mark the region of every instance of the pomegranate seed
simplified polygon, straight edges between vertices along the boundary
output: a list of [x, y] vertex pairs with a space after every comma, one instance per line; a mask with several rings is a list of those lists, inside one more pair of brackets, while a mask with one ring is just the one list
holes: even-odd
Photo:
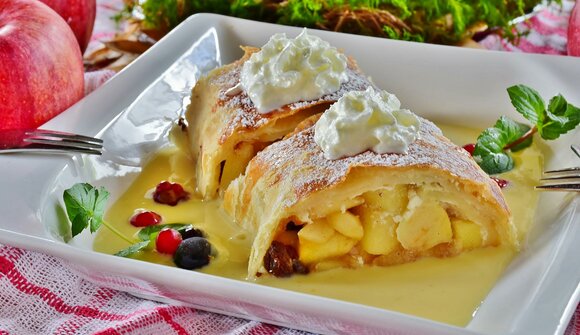
[[133, 226], [138, 227], [144, 227], [154, 225], [160, 223], [162, 219], [160, 215], [152, 211], [143, 211], [132, 216], [130, 220], [130, 222]]
[[172, 206], [176, 206], [179, 201], [188, 199], [189, 195], [183, 188], [180, 184], [176, 183], [172, 183], [168, 181], [164, 181], [158, 184], [153, 195], [153, 198], [155, 202]]
[[156, 239], [156, 248], [158, 252], [173, 255], [177, 249], [182, 240], [181, 234], [177, 230], [169, 228], [163, 228], [159, 233]]
[[463, 148], [464, 149], [471, 155], [473, 155], [474, 150], [475, 148], [475, 144], [471, 143], [464, 145]]
[[508, 186], [509, 185], [509, 181], [495, 177], [491, 177], [491, 179], [495, 181], [498, 185], [502, 189]]

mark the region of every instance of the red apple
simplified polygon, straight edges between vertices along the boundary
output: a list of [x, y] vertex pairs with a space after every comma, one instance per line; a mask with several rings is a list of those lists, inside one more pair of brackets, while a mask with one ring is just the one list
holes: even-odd
[[82, 58], [78, 44], [72, 30], [60, 16], [46, 5], [36, 0], [0, 0], [0, 129], [35, 128], [52, 118], [82, 98], [84, 94], [84, 72]]
[[580, 6], [578, 0], [574, 6], [569, 19], [569, 23], [567, 37], [568, 38], [567, 43], [568, 54], [574, 56], [580, 56]]
[[96, 15], [96, 0], [40, 0], [57, 12], [69, 25], [73, 31], [76, 37], [83, 54], [86, 49], [91, 37]]

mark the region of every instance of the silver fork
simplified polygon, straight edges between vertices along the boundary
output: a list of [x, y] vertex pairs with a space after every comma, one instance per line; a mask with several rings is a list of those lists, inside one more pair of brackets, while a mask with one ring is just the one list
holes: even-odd
[[42, 129], [34, 129], [32, 130], [0, 130], [0, 154], [5, 153], [24, 153], [28, 152], [33, 153], [78, 153], [102, 155], [103, 142], [101, 139], [65, 132]]
[[[547, 171], [543, 172], [543, 177], [540, 181], [541, 185], [536, 186], [536, 189], [554, 191], [565, 191], [580, 192], [580, 167], [569, 168]], [[571, 145], [572, 150], [580, 159], [580, 146], [576, 145]]]

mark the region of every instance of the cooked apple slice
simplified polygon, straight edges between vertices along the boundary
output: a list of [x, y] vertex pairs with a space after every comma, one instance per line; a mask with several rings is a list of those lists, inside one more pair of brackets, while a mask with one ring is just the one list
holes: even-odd
[[424, 202], [415, 209], [410, 216], [406, 217], [398, 226], [396, 231], [398, 239], [405, 249], [421, 251], [426, 250], [441, 243], [450, 242], [452, 239], [452, 234], [451, 223], [446, 211], [440, 205], [434, 201]]
[[459, 219], [452, 219], [451, 222], [455, 242], [459, 248], [463, 250], [472, 249], [479, 247], [483, 245], [483, 241], [482, 230], [481, 226], [477, 224], [470, 221]]
[[311, 242], [310, 240], [300, 239], [299, 252], [299, 260], [305, 264], [310, 264], [334, 257], [345, 255], [357, 244], [357, 240], [349, 238], [341, 234], [335, 233], [326, 242], [320, 243]]
[[385, 255], [395, 250], [399, 243], [397, 239], [396, 232], [397, 225], [392, 216], [375, 208], [371, 208], [365, 204], [365, 205], [358, 207], [355, 212], [359, 215], [363, 227], [364, 233], [361, 242], [362, 249], [366, 252], [372, 255]]
[[363, 237], [363, 228], [361, 222], [357, 216], [347, 211], [343, 212], [337, 212], [330, 215], [327, 218], [328, 223], [337, 231], [343, 235], [354, 239], [359, 240]]
[[318, 219], [311, 223], [306, 224], [298, 233], [299, 238], [301, 242], [304, 240], [316, 243], [325, 243], [336, 233], [334, 229], [327, 223], [326, 219]]
[[380, 209], [383, 211], [396, 215], [400, 214], [406, 209], [408, 201], [408, 189], [407, 185], [394, 185], [394, 186], [375, 191], [364, 193], [363, 196], [368, 207]]

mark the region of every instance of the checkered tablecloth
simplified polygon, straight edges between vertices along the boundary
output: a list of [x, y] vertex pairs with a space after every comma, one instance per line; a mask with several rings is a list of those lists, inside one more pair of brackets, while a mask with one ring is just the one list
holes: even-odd
[[[241, 335], [294, 334], [306, 334], [303, 332], [208, 312], [188, 307], [170, 305], [138, 298], [124, 292], [98, 286], [86, 280], [72, 269], [66, 261], [50, 256], [7, 246], [0, 245], [0, 335], [31, 334], [237, 334]], [[572, 3], [564, 1], [564, 10], [553, 8], [543, 10], [525, 23], [520, 24], [519, 29], [529, 29], [530, 33], [516, 46], [494, 35], [486, 37], [480, 44], [486, 48], [514, 52], [528, 52], [554, 54], [566, 54], [566, 31], [568, 15]], [[92, 42], [89, 48], [89, 52], [98, 46], [99, 41], [112, 38], [117, 28], [109, 18], [121, 8], [121, 0], [99, 0], [98, 13]], [[115, 74], [111, 71], [100, 71], [86, 74], [86, 93], [90, 92]], [[577, 310], [568, 326], [566, 334], [580, 335], [580, 310]]]

